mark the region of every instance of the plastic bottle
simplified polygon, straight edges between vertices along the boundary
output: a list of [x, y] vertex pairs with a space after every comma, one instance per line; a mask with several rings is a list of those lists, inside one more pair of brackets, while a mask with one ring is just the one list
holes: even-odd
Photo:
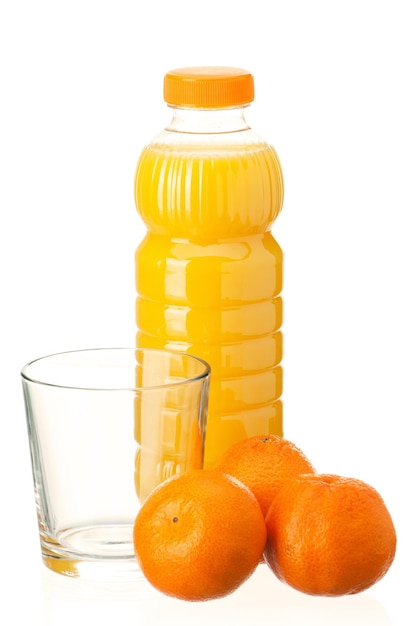
[[226, 67], [197, 67], [174, 70], [166, 74], [164, 80], [164, 99], [172, 110], [172, 121], [142, 152], [138, 162], [135, 181], [136, 206], [148, 232], [136, 251], [137, 325], [137, 346], [167, 348], [195, 354], [209, 362], [212, 370], [205, 449], [205, 467], [212, 467], [227, 448], [234, 442], [256, 434], [271, 433], [282, 435], [282, 297], [282, 252], [270, 230], [281, 209], [283, 200], [283, 178], [278, 157], [274, 149], [249, 127], [245, 119], [245, 110], [254, 97], [254, 78], [248, 71]]

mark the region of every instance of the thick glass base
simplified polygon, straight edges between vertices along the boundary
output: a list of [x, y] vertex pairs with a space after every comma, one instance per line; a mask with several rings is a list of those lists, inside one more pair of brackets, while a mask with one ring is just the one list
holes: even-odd
[[42, 557], [45, 565], [51, 570], [65, 576], [99, 581], [124, 580], [131, 580], [143, 576], [134, 554], [133, 541], [133, 529], [131, 524], [110, 524], [99, 526], [90, 526], [66, 529], [60, 533], [57, 541], [42, 535], [41, 539]]

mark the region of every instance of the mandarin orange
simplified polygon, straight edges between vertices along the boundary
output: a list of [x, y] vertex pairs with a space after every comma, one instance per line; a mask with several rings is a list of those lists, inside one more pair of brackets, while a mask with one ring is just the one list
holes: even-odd
[[167, 595], [191, 601], [200, 601], [222, 597], [232, 592], [253, 573], [262, 555], [267, 538], [264, 518], [256, 498], [242, 483], [217, 471], [201, 469], [172, 477], [154, 489], [144, 502], [135, 520], [133, 537], [136, 556], [144, 575], [153, 586]]
[[313, 474], [296, 477], [282, 482], [270, 507], [266, 519], [268, 538], [264, 555], [267, 563], [278, 578], [300, 591], [314, 595], [336, 596], [360, 592], [368, 588], [385, 575], [394, 558], [396, 546], [396, 534], [392, 519], [381, 496], [373, 487], [359, 480], [328, 474]]
[[269, 434], [249, 437], [234, 444], [224, 453], [216, 467], [220, 471], [235, 477], [248, 487], [257, 498], [264, 515], [266, 515], [281, 480], [304, 473], [311, 473], [315, 471], [312, 465], [303, 452], [290, 441], [275, 435]]

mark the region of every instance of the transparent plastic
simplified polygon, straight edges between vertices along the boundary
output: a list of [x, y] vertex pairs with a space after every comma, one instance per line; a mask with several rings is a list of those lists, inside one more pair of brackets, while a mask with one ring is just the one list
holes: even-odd
[[205, 467], [212, 467], [221, 455], [233, 442], [255, 434], [282, 433], [282, 296], [282, 252], [270, 230], [281, 209], [283, 200], [283, 177], [278, 157], [274, 149], [249, 127], [245, 118], [245, 106], [221, 109], [171, 107], [173, 115], [170, 124], [143, 150], [137, 166], [135, 192], [137, 209], [148, 230], [136, 253], [137, 323], [137, 346], [167, 348], [192, 353], [208, 361], [212, 369], [205, 451]]

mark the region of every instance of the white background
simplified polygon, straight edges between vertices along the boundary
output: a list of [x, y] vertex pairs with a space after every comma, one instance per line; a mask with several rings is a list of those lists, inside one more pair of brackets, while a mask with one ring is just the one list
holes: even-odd
[[[115, 1], [1, 0], [0, 9], [0, 331], [1, 403], [0, 422], [1, 506], [0, 529], [2, 579], [0, 621], [15, 625], [28, 618], [33, 626], [78, 623], [138, 625], [150, 623], [187, 624], [242, 624], [403, 626], [414, 622], [414, 458], [416, 315], [415, 295], [416, 123], [415, 67], [416, 49], [414, 2], [402, 0], [237, 0]], [[385, 579], [359, 596], [332, 599], [307, 597], [280, 584], [264, 566], [231, 597], [199, 605], [170, 600], [148, 587], [113, 589], [92, 588], [47, 572], [40, 561], [19, 370], [25, 362], [52, 352], [80, 348], [134, 344], [134, 250], [145, 234], [134, 206], [133, 178], [140, 149], [170, 120], [162, 95], [163, 73], [177, 66], [229, 64], [249, 69], [255, 75], [256, 99], [247, 114], [248, 123], [278, 149], [287, 185], [284, 207], [273, 232], [285, 251], [285, 435], [303, 449], [319, 470], [362, 478], [380, 491], [394, 519], [398, 536], [397, 558]]]

